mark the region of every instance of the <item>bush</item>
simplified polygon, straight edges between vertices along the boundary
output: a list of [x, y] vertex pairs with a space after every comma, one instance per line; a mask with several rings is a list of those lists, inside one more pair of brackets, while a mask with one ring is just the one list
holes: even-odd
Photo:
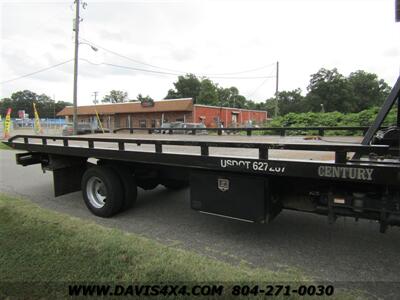
[[[379, 111], [380, 107], [372, 107], [372, 108], [356, 113], [350, 113], [346, 114], [338, 112], [317, 113], [313, 112], [301, 113], [289, 113], [283, 116], [275, 118], [268, 123], [267, 127], [324, 127], [347, 126], [370, 126], [374, 121]], [[396, 124], [397, 109], [393, 108], [384, 121], [383, 126], [390, 126]], [[353, 130], [328, 131], [327, 135], [359, 135], [360, 131]], [[287, 135], [310, 134], [310, 132], [300, 131], [288, 131]]]

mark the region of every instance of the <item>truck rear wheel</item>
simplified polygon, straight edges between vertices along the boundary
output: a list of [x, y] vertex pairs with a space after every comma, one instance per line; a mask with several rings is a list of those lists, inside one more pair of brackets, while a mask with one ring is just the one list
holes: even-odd
[[110, 165], [110, 166], [118, 175], [123, 187], [124, 192], [122, 205], [121, 210], [122, 211], [128, 210], [130, 208], [135, 204], [137, 197], [137, 185], [135, 177], [134, 177], [132, 172], [130, 172], [129, 168], [126, 167], [122, 165]]
[[83, 175], [81, 184], [84, 201], [89, 210], [95, 215], [101, 217], [110, 217], [117, 213], [121, 209], [123, 202], [123, 186], [116, 172], [112, 168], [105, 166], [95, 166], [88, 169]]

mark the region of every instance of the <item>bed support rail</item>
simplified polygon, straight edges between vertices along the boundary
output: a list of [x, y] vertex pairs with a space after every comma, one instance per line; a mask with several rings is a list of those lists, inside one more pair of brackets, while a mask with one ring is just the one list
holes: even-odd
[[[16, 144], [24, 144], [29, 145], [33, 139], [40, 142], [31, 144], [40, 144], [44, 147], [48, 146], [50, 141], [63, 141], [55, 146], [64, 147], [75, 147], [70, 144], [71, 141], [79, 141], [86, 142], [89, 149], [96, 149], [96, 143], [108, 143], [116, 146], [119, 151], [125, 151], [126, 144], [135, 144], [139, 146], [143, 144], [147, 144], [154, 145], [154, 149], [156, 153], [163, 153], [163, 145], [182, 146], [188, 146], [199, 147], [202, 156], [209, 156], [209, 148], [215, 147], [234, 148], [258, 149], [258, 156], [260, 160], [267, 160], [269, 156], [269, 150], [283, 150], [320, 151], [335, 152], [335, 163], [344, 163], [348, 160], [347, 155], [350, 153], [358, 153], [366, 155], [383, 156], [389, 154], [389, 146], [383, 145], [376, 145], [372, 146], [368, 145], [352, 144], [326, 144], [286, 143], [264, 143], [256, 142], [200, 141], [194, 141], [174, 140], [170, 139], [166, 140], [158, 139], [135, 139], [115, 138], [93, 137], [73, 137], [51, 136], [23, 135], [17, 135], [10, 138], [6, 144], [14, 148]], [[15, 142], [21, 140], [21, 142]]]

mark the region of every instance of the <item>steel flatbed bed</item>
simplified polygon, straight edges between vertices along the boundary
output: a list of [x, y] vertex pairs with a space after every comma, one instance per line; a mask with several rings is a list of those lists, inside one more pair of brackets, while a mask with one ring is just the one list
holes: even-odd
[[[279, 143], [268, 143], [256, 141], [246, 142], [242, 140], [236, 141], [234, 137], [218, 141], [218, 137], [188, 137], [184, 139], [180, 136], [156, 137], [124, 138], [111, 136], [103, 137], [66, 137], [54, 136], [18, 135], [11, 138], [6, 144], [16, 149], [29, 151], [33, 153], [50, 154], [77, 157], [117, 160], [148, 164], [155, 164], [185, 168], [192, 168], [216, 170], [228, 170], [233, 172], [254, 173], [258, 174], [317, 178], [322, 176], [317, 173], [320, 166], [331, 166], [364, 170], [367, 166], [373, 170], [371, 176], [336, 176], [338, 180], [349, 181], [373, 181], [377, 183], [398, 183], [397, 174], [400, 162], [383, 157], [390, 152], [389, 146], [366, 146], [358, 144], [324, 143], [317, 142]], [[373, 159], [367, 158], [356, 160], [349, 160], [347, 155], [357, 153], [364, 154], [374, 154]], [[18, 155], [19, 162], [29, 159], [30, 155]], [[301, 159], [296, 159], [292, 157], [304, 157]], [[264, 165], [258, 169], [257, 164]], [[285, 151], [282, 155], [278, 154]]]
[[[125, 173], [118, 175], [124, 177], [131, 177], [130, 182], [147, 189], [152, 189], [161, 183], [170, 188], [176, 188], [190, 184], [192, 188], [191, 198], [192, 208], [205, 212], [251, 222], [266, 222], [272, 220], [282, 208], [310, 211], [309, 204], [304, 205], [304, 199], [294, 201], [296, 193], [306, 197], [318, 197], [325, 200], [315, 206], [314, 212], [327, 214], [332, 222], [339, 215], [350, 215], [379, 220], [382, 211], [393, 207], [392, 203], [381, 208], [378, 204], [366, 208], [364, 202], [361, 211], [355, 212], [350, 200], [346, 202], [350, 188], [365, 197], [369, 193], [389, 191], [397, 194], [400, 183], [400, 161], [392, 158], [393, 150], [385, 145], [368, 146], [359, 144], [341, 143], [330, 143], [322, 141], [306, 142], [300, 138], [293, 138], [294, 142], [265, 142], [266, 138], [260, 137], [251, 137], [187, 136], [175, 135], [162, 136], [141, 134], [133, 136], [101, 135], [78, 137], [19, 135], [12, 137], [6, 144], [16, 149], [29, 151], [17, 154], [17, 163], [24, 166], [38, 163], [42, 164], [43, 169], [53, 171], [56, 196], [81, 189], [81, 180], [85, 171], [89, 169], [87, 161], [92, 158], [97, 159], [100, 165], [109, 167], [118, 173], [122, 167]], [[386, 217], [382, 227], [384, 232], [387, 225], [396, 223], [400, 213], [396, 210]], [[216, 205], [208, 200], [219, 198], [218, 193], [231, 200], [221, 201]], [[362, 156], [357, 159], [350, 159], [355, 152]], [[279, 203], [273, 204], [272, 197], [279, 199]], [[256, 195], [247, 194], [249, 187]]]
[[[248, 136], [227, 136], [223, 134], [226, 128], [212, 129], [220, 134], [215, 136], [160, 135], [112, 135], [108, 134], [82, 137], [74, 136], [69, 137], [53, 136], [19, 135], [13, 137], [4, 143], [16, 149], [28, 151], [16, 154], [17, 163], [23, 166], [41, 164], [43, 170], [53, 171], [55, 196], [81, 190], [86, 205], [96, 216], [109, 217], [133, 206], [137, 196], [137, 186], [147, 190], [153, 189], [160, 184], [171, 190], [190, 186], [191, 207], [201, 212], [252, 222], [267, 223], [274, 219], [282, 209], [293, 209], [306, 212], [326, 215], [332, 224], [339, 215], [379, 221], [381, 232], [385, 232], [389, 225], [400, 225], [400, 77], [383, 105], [374, 123], [367, 131], [361, 143], [314, 141], [294, 140], [288, 143], [280, 138], [270, 138], [259, 136], [251, 136], [251, 132], [261, 129], [243, 128]], [[386, 116], [397, 100], [398, 105], [397, 124], [379, 131]], [[162, 132], [163, 128], [154, 128], [149, 133]], [[178, 129], [195, 133], [195, 129]], [[136, 129], [129, 130], [132, 134]]]
[[[163, 142], [163, 153], [189, 154], [197, 155], [201, 155], [201, 147], [190, 146], [194, 142], [205, 142], [209, 146], [209, 156], [234, 156], [252, 158], [259, 158], [259, 153], [257, 148], [241, 147], [235, 147], [225, 148], [221, 146], [212, 148], [211, 144], [216, 144], [227, 143], [227, 145], [236, 144], [241, 145], [254, 143], [258, 144], [262, 143], [279, 145], [284, 144], [311, 144], [316, 145], [337, 144], [342, 145], [354, 144], [361, 139], [358, 137], [341, 137], [331, 138], [327, 141], [323, 140], [314, 140], [310, 142], [301, 137], [294, 137], [254, 136], [250, 137], [244, 136], [212, 136], [204, 135], [200, 136], [186, 135], [159, 135], [137, 134], [133, 135], [115, 134], [102, 134], [101, 136], [97, 135], [85, 135], [85, 137], [96, 139], [95, 145], [97, 149], [118, 149], [118, 142], [112, 142], [116, 139], [123, 139], [129, 141], [123, 144], [125, 150], [132, 151], [155, 152], [155, 146], [150, 142], [146, 142], [147, 140], [155, 142], [158, 141]], [[269, 158], [279, 158], [319, 160], [334, 160], [334, 153], [325, 151], [299, 151], [279, 150], [269, 149]], [[89, 147], [87, 139], [76, 139], [70, 138], [66, 143], [70, 146], [74, 146]], [[64, 143], [62, 139], [55, 139], [57, 140], [47, 139], [46, 145], [60, 145]], [[34, 135], [30, 137], [30, 143], [42, 144], [41, 137]], [[24, 138], [15, 138], [13, 142], [22, 142]], [[146, 140], [144, 143], [131, 142], [133, 141]], [[187, 146], [181, 144], [188, 141]], [[99, 140], [100, 136], [102, 140]]]

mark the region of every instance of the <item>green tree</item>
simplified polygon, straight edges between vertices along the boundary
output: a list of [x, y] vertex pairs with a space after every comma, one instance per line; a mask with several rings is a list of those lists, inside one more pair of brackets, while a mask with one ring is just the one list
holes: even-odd
[[118, 90], [111, 90], [109, 94], [104, 96], [102, 103], [122, 103], [126, 101], [128, 96], [127, 92], [122, 91]]
[[351, 112], [356, 112], [374, 106], [378, 106], [382, 104], [390, 92], [390, 86], [383, 80], [378, 78], [376, 74], [366, 72], [361, 70], [352, 73], [347, 77], [340, 74], [336, 68], [331, 70], [322, 68], [316, 73], [311, 75], [310, 82], [307, 88], [308, 94], [304, 97], [301, 93], [301, 89], [296, 89], [289, 91], [282, 91], [278, 93], [277, 98], [273, 97], [268, 99], [264, 102], [259, 102], [253, 101], [241, 95], [236, 87], [225, 88], [220, 86], [207, 78], [198, 79], [194, 74], [188, 74], [178, 77], [178, 81], [174, 83], [175, 89], [170, 89], [165, 99], [189, 97], [193, 98], [195, 103], [199, 103], [211, 105], [262, 110], [266, 110], [270, 116], [274, 116], [276, 100], [278, 103], [278, 115], [284, 115], [292, 112], [297, 113], [310, 111], [317, 112], [328, 112], [337, 111], [346, 113]]
[[200, 92], [197, 99], [197, 103], [200, 104], [211, 105], [216, 106], [220, 105], [218, 97], [218, 94], [217, 87], [211, 80], [207, 79], [203, 79], [201, 82], [200, 87]]
[[[254, 102], [254, 106], [253, 107], [249, 107], [249, 109], [251, 109], [262, 110], [267, 111], [267, 107], [266, 102]], [[252, 102], [251, 100], [247, 100], [250, 102], [250, 101]]]
[[44, 94], [40, 94], [42, 95], [37, 95], [37, 98], [36, 107], [39, 113], [40, 118], [41, 117], [55, 117], [56, 112], [55, 111], [55, 101], [48, 96]]
[[[266, 110], [269, 117], [273, 117], [275, 113], [276, 99], [276, 97], [272, 97], [272, 98], [267, 99], [264, 104], [264, 110]], [[279, 114], [279, 106], [278, 108], [278, 116]]]
[[144, 97], [145, 96], [141, 96], [143, 95], [139, 93], [137, 97], [137, 101], [140, 101], [142, 103], [146, 102], [147, 103], [154, 103], [154, 99], [152, 98], [148, 95]]
[[65, 107], [72, 104], [68, 102], [60, 101], [56, 102], [48, 96], [44, 94], [39, 95], [31, 91], [27, 90], [24, 90], [13, 93], [10, 98], [3, 98], [0, 102], [0, 114], [4, 116], [8, 108], [12, 108], [12, 117], [17, 119], [19, 110], [24, 110], [31, 118], [34, 116], [33, 111], [33, 104], [34, 102], [41, 118], [52, 118], [60, 111]]
[[[18, 117], [18, 111], [21, 110], [25, 110], [25, 113], [29, 114], [30, 117], [33, 117], [33, 103], [38, 104], [38, 95], [35, 93], [31, 91], [27, 90], [22, 90], [24, 91], [19, 91], [12, 94], [10, 98], [11, 98], [12, 117]], [[41, 113], [41, 109], [40, 111], [38, 106], [37, 108]], [[44, 117], [46, 116], [41, 116]]]
[[279, 115], [284, 115], [291, 112], [295, 112], [296, 113], [305, 111], [304, 106], [304, 98], [301, 94], [301, 89], [294, 89], [296, 90], [288, 91], [282, 91], [278, 93], [278, 107]]
[[169, 89], [167, 93], [167, 96], [163, 99], [175, 99], [180, 98], [180, 96], [177, 91], [176, 91], [173, 89]]
[[352, 97], [355, 103], [356, 109], [353, 111], [356, 112], [369, 108], [373, 106], [380, 106], [384, 101], [390, 93], [390, 88], [388, 84], [383, 80], [378, 78], [376, 74], [366, 72], [362, 70], [358, 70], [360, 71], [353, 72], [349, 75], [348, 80], [350, 84], [351, 89]]
[[201, 81], [193, 74], [187, 74], [183, 76], [179, 76], [177, 81], [174, 84], [175, 90], [171, 89], [169, 90], [165, 99], [186, 98], [193, 98], [195, 104], [200, 93], [201, 85]]
[[260, 107], [259, 103], [254, 102], [256, 101], [251, 100], [247, 100], [245, 104], [245, 108], [248, 109], [260, 109], [257, 107]]
[[311, 75], [310, 83], [307, 88], [308, 92], [305, 103], [307, 110], [317, 112], [321, 111], [322, 104], [324, 109], [327, 112], [335, 111], [344, 112], [356, 111], [356, 105], [352, 98], [352, 89], [348, 80], [341, 74], [340, 74], [336, 68], [330, 70], [322, 68], [316, 73]]
[[304, 107], [311, 111], [320, 112], [322, 104], [325, 112], [333, 111], [346, 112], [357, 112], [374, 106], [378, 106], [382, 104], [390, 92], [390, 86], [383, 80], [378, 78], [377, 74], [369, 73], [361, 70], [351, 73], [347, 78], [340, 74], [336, 68], [331, 70], [321, 69], [315, 74], [311, 75], [311, 79], [308, 88], [308, 93], [306, 97]]
[[238, 108], [247, 108], [247, 103], [248, 101], [245, 96], [241, 95], [238, 95], [234, 97], [234, 103], [233, 107]]
[[[0, 114], [3, 118], [6, 115], [8, 108], [12, 108], [13, 111], [14, 111], [13, 106], [13, 102], [12, 99], [8, 98], [4, 98], [0, 100]], [[13, 112], [12, 111], [12, 115], [14, 115], [14, 112]]]
[[230, 106], [230, 100], [231, 94], [230, 89], [221, 87], [218, 87], [217, 90], [218, 97], [219, 103], [219, 105], [224, 106]]
[[194, 99], [194, 103], [218, 106], [259, 109], [260, 106], [263, 110], [266, 105], [247, 100], [245, 96], [239, 94], [239, 89], [233, 86], [229, 88], [218, 87], [218, 84], [207, 78], [198, 78], [193, 74], [187, 74], [184, 76], [179, 76], [178, 81], [174, 83], [175, 89], [171, 89], [169, 90], [165, 99], [183, 98], [189, 97]]
[[59, 101], [55, 102], [55, 110], [56, 114], [61, 111], [61, 110], [67, 106], [72, 106], [72, 103], [64, 101]]
[[222, 106], [231, 107], [237, 107], [236, 104], [238, 99], [237, 99], [239, 95], [239, 90], [235, 87], [226, 88], [218, 87], [217, 91], [218, 93], [219, 102], [220, 102]]

